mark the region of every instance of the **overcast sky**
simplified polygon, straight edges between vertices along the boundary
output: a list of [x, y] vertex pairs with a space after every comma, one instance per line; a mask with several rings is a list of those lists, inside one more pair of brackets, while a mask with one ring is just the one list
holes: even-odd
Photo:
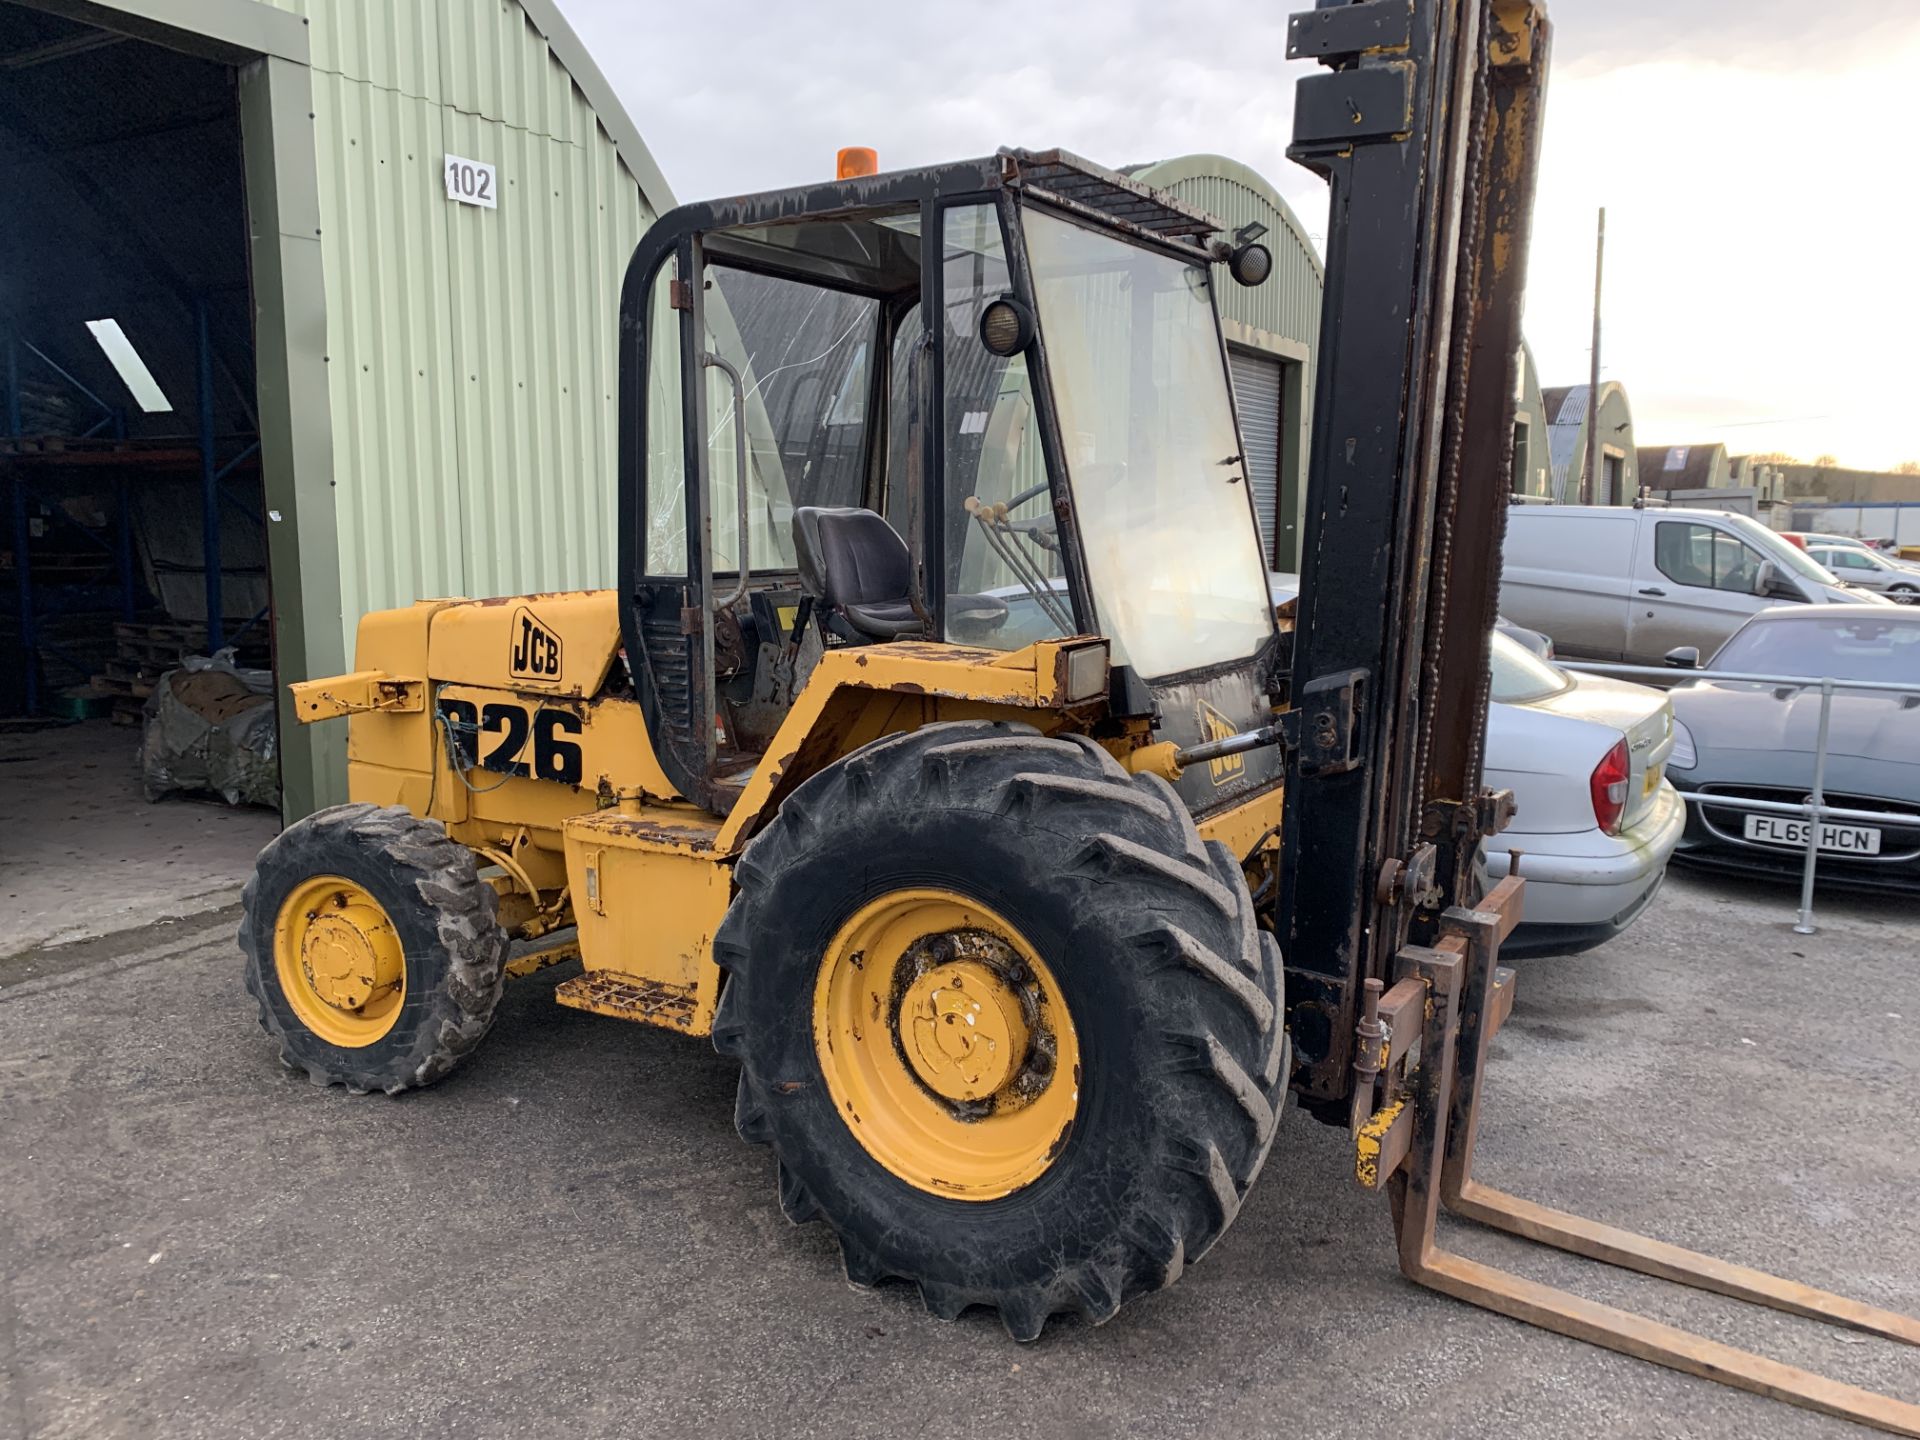
[[[1608, 207], [1604, 374], [1628, 387], [1641, 445], [1725, 441], [1734, 453], [1775, 450], [1873, 468], [1920, 457], [1920, 179], [1910, 98], [1920, 66], [1920, 6], [1895, 0], [1552, 0], [1557, 31], [1526, 324], [1547, 387], [1587, 379], [1595, 207]], [[1294, 80], [1307, 69], [1284, 60], [1285, 3], [940, 0], [895, 7], [841, 0], [720, 7], [623, 0], [562, 0], [564, 10], [617, 90], [681, 200], [787, 185], [830, 174], [837, 146], [872, 144], [888, 169], [988, 153], [1000, 145], [1063, 146], [1112, 166], [1206, 150], [1235, 157], [1270, 177], [1321, 242], [1326, 204], [1319, 181], [1285, 160]]]

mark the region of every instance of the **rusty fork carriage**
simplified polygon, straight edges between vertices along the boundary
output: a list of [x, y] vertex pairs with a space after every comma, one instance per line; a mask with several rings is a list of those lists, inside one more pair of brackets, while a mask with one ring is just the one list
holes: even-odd
[[1372, 980], [1358, 1031], [1353, 1108], [1357, 1178], [1364, 1187], [1388, 1191], [1393, 1209], [1402, 1271], [1424, 1286], [1522, 1321], [1694, 1375], [1896, 1434], [1920, 1438], [1920, 1406], [1841, 1382], [1536, 1282], [1450, 1251], [1437, 1238], [1440, 1210], [1569, 1253], [1743, 1301], [1920, 1346], [1919, 1320], [1521, 1199], [1482, 1183], [1473, 1174], [1481, 1094], [1491, 1041], [1513, 1008], [1515, 976], [1498, 962], [1499, 945], [1520, 920], [1524, 880], [1511, 877], [1497, 885], [1476, 908], [1446, 910], [1435, 944], [1402, 946], [1392, 988]]

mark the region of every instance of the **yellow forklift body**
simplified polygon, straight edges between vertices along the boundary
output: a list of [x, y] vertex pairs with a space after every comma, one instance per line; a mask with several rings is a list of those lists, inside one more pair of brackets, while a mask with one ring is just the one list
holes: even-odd
[[[949, 720], [1019, 720], [1048, 733], [1088, 728], [1107, 694], [1104, 643], [1086, 636], [1039, 642], [1014, 652], [914, 640], [830, 649], [820, 657], [764, 756], [740, 775], [737, 796], [724, 819], [687, 802], [664, 774], [631, 690], [608, 682], [622, 656], [616, 594], [596, 590], [483, 600], [433, 600], [363, 617], [353, 674], [294, 685], [296, 711], [304, 721], [349, 717], [349, 798], [434, 818], [489, 866], [508, 932], [532, 940], [575, 925], [577, 937], [514, 961], [509, 973], [521, 974], [578, 953], [584, 971], [555, 992], [562, 1003], [693, 1034], [709, 1033], [721, 983], [711, 946], [732, 894], [731, 863], [791, 790], [818, 770], [883, 736]], [[1243, 858], [1273, 844], [1283, 796], [1274, 788], [1199, 821], [1202, 837], [1221, 840]], [[1103, 739], [1121, 761], [1143, 769], [1164, 762], [1143, 729]]]

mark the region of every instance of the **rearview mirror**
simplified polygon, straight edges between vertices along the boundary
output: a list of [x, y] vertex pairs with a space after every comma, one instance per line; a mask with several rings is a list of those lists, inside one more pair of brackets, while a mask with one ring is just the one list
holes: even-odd
[[1700, 650], [1694, 646], [1681, 646], [1668, 651], [1663, 658], [1666, 666], [1677, 669], [1699, 669], [1701, 662]]
[[1774, 592], [1777, 573], [1775, 562], [1762, 560], [1754, 573], [1751, 591], [1753, 595], [1764, 598], [1769, 596]]

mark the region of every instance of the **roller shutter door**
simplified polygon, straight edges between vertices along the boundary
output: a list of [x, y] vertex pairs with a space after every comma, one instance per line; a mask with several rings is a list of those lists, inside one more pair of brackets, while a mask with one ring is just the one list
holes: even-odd
[[1248, 475], [1259, 519], [1265, 559], [1270, 566], [1274, 563], [1278, 504], [1282, 362], [1249, 352], [1228, 351]]

